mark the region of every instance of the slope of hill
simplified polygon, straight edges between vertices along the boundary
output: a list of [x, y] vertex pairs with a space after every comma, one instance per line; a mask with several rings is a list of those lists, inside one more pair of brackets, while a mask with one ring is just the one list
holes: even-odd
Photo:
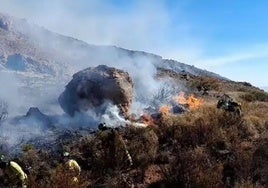
[[262, 89], [266, 91], [267, 93], [268, 91], [268, 87], [262, 87]]
[[[44, 106], [44, 103], [50, 104], [52, 101], [56, 101], [57, 97], [63, 89], [66, 84], [74, 73], [85, 68], [104, 64], [128, 71], [134, 79], [136, 88], [144, 88], [141, 93], [137, 92], [136, 98], [142, 98], [145, 92], [149, 96], [158, 89], [155, 85], [154, 78], [158, 68], [175, 71], [177, 73], [183, 72], [198, 76], [207, 76], [216, 78], [225, 79], [218, 75], [195, 67], [172, 60], [164, 59], [160, 56], [140, 51], [129, 50], [112, 46], [103, 46], [91, 45], [76, 39], [51, 32], [44, 28], [36, 25], [33, 25], [22, 19], [18, 19], [4, 14], [0, 14], [0, 70], [6, 74], [14, 76], [19, 84], [20, 95], [26, 93], [23, 100], [27, 101], [26, 108], [20, 106], [13, 108], [20, 109], [25, 113], [30, 106], [38, 106], [43, 110], [48, 111], [52, 108], [58, 108], [55, 106]], [[150, 86], [145, 86], [142, 80], [148, 80]], [[41, 96], [36, 99], [28, 96]], [[45, 96], [48, 95], [49, 99]]]
[[[210, 72], [172, 60], [166, 60], [160, 56], [144, 52], [129, 50], [113, 46], [103, 46], [91, 45], [75, 39], [51, 32], [41, 27], [29, 24], [27, 21], [0, 14], [0, 84], [5, 88], [0, 90], [0, 99], [7, 102], [0, 102], [0, 153], [17, 162], [27, 171], [29, 187], [97, 187], [264, 187], [268, 185], [267, 143], [268, 123], [267, 115], [268, 111], [268, 94], [246, 82], [234, 82]], [[72, 118], [66, 115], [60, 110], [57, 99], [66, 84], [70, 81], [73, 74], [82, 69], [96, 66], [102, 64], [114, 67], [127, 71], [134, 81], [134, 91], [133, 114], [126, 119], [121, 118], [124, 123], [123, 127], [118, 125], [116, 129], [104, 128], [92, 131], [91, 126], [86, 120], [86, 126], [81, 126], [85, 118], [82, 113]], [[64, 165], [62, 155], [64, 151], [70, 152], [72, 158], [76, 160], [81, 166], [82, 171], [78, 176], [78, 181], [73, 181], [74, 173]], [[229, 94], [235, 101], [225, 102], [223, 109], [217, 109], [217, 102], [222, 94]], [[17, 185], [0, 173], [0, 187], [12, 187]], [[44, 125], [40, 127], [40, 122], [49, 120], [49, 129]], [[8, 118], [8, 114], [15, 116], [17, 118]], [[182, 93], [178, 96], [179, 91], [184, 92], [185, 98]]]
[[57, 66], [61, 66], [65, 63], [69, 66], [74, 66], [82, 62], [86, 62], [87, 66], [99, 64], [104, 61], [118, 60], [118, 56], [121, 58], [127, 58], [135, 60], [137, 58], [148, 58], [153, 62], [155, 66], [172, 70], [178, 72], [185, 71], [195, 75], [203, 75], [221, 78], [219, 75], [203, 70], [172, 60], [168, 60], [164, 59], [160, 56], [140, 51], [129, 50], [112, 46], [101, 46], [91, 45], [76, 39], [51, 32], [39, 26], [29, 24], [26, 20], [17, 19], [6, 15], [0, 14], [1, 48], [0, 54], [1, 58], [1, 64], [6, 65], [8, 57], [15, 54], [19, 54], [27, 58], [26, 63], [29, 67], [30, 70], [30, 63], [35, 72], [41, 73], [60, 74], [58, 71]]

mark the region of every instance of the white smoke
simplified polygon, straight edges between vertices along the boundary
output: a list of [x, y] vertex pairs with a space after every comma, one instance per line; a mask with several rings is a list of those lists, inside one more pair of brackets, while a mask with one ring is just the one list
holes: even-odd
[[[155, 79], [157, 71], [154, 62], [162, 58], [148, 55], [142, 52], [136, 53], [132, 51], [127, 51], [111, 46], [91, 46], [85, 43], [73, 39], [50, 33], [42, 28], [23, 22], [13, 27], [26, 35], [29, 42], [39, 47], [41, 51], [30, 51], [33, 49], [24, 50], [25, 55], [31, 57], [32, 54], [39, 54], [35, 57], [37, 60], [46, 58], [48, 61], [48, 65], [55, 73], [49, 75], [35, 72], [31, 69], [24, 73], [12, 71], [8, 71], [3, 68], [0, 73], [0, 83], [3, 89], [0, 90], [0, 98], [8, 102], [8, 110], [10, 117], [26, 115], [27, 110], [31, 107], [37, 107], [51, 117], [57, 130], [66, 129], [76, 129], [80, 127], [89, 127], [96, 128], [99, 123], [105, 122], [107, 126], [113, 127], [120, 126], [131, 123], [119, 115], [118, 108], [111, 104], [105, 104], [106, 108], [103, 113], [99, 113], [98, 109], [88, 111], [84, 113], [76, 114], [73, 118], [64, 114], [57, 103], [57, 99], [60, 94], [64, 90], [64, 86], [71, 80], [73, 74], [85, 68], [92, 67], [102, 64], [124, 70], [128, 72], [134, 81], [134, 99], [131, 111], [136, 114], [143, 113], [143, 109], [147, 108], [154, 103], [158, 105], [164, 100], [168, 100], [168, 96], [160, 96], [159, 93], [167, 86], [166, 83]], [[5, 139], [8, 144], [14, 146], [22, 142], [38, 137], [43, 137], [50, 134], [37, 124], [31, 119], [29, 119], [30, 123], [20, 123], [19, 125], [9, 120], [0, 125], [0, 138]], [[155, 12], [153, 17], [146, 20], [141, 17], [136, 18], [134, 14], [130, 23], [139, 23], [144, 27], [135, 34], [134, 40], [140, 40], [140, 37], [149, 31], [156, 30], [160, 23], [165, 25], [165, 16], [158, 14], [163, 11], [161, 10]], [[109, 33], [109, 38], [115, 36], [115, 40], [104, 41], [104, 43], [113, 44], [120, 44], [116, 41], [123, 41], [123, 37], [128, 37], [126, 33], [130, 33], [134, 29], [130, 27], [120, 34], [115, 31], [111, 32], [109, 27], [105, 32]], [[95, 35], [100, 33], [89, 24], [81, 24], [80, 27], [86, 27], [89, 32], [87, 35], [94, 38]], [[49, 10], [43, 19], [53, 21], [51, 15]], [[146, 8], [141, 10], [143, 16], [147, 14], [148, 4]], [[54, 10], [62, 9], [63, 4], [58, 7], [54, 7]], [[143, 36], [142, 42], [150, 36]], [[117, 26], [123, 24], [116, 21]], [[127, 24], [127, 19], [122, 20]], [[124, 40], [125, 45], [128, 40]], [[153, 25], [149, 24], [155, 21]], [[98, 37], [100, 40], [103, 36]], [[153, 41], [150, 37], [149, 41]], [[64, 11], [59, 13], [66, 13]], [[67, 16], [70, 14], [63, 14]]]
[[[1, 74], [1, 80], [3, 83], [8, 80], [7, 90], [1, 90], [0, 95], [9, 105], [9, 111], [14, 115], [25, 115], [30, 106], [37, 107], [51, 115], [56, 115], [52, 119], [57, 131], [60, 131], [64, 129], [72, 130], [76, 130], [82, 127], [92, 128], [96, 129], [99, 123], [106, 123], [107, 126], [112, 127], [124, 126], [131, 123], [120, 116], [117, 106], [110, 103], [104, 104], [105, 108], [104, 109], [93, 109], [83, 113], [78, 113], [73, 117], [63, 114], [62, 110], [58, 110], [59, 106], [55, 104], [60, 93], [59, 88], [63, 89], [62, 83], [58, 83], [53, 87], [46, 85], [41, 86], [41, 90], [33, 93], [40, 93], [37, 95], [28, 95], [20, 91], [21, 89], [20, 85], [21, 81], [15, 76], [14, 72], [11, 71]], [[90, 64], [83, 63], [70, 66], [77, 70], [91, 66], [97, 66], [99, 62], [104, 63], [109, 66], [112, 66], [128, 71], [134, 82], [134, 100], [132, 105], [131, 112], [138, 115], [142, 115], [144, 109], [150, 106], [155, 102], [159, 105], [171, 95], [171, 91], [163, 91], [171, 88], [174, 86], [169, 86], [164, 82], [154, 79], [157, 71], [152, 62], [154, 60], [149, 57], [131, 57], [126, 54], [120, 55], [115, 49], [108, 53], [107, 51], [105, 58], [96, 55], [94, 62]], [[0, 125], [0, 138], [5, 139], [8, 147], [14, 147], [35, 138], [43, 138], [51, 134], [50, 130], [45, 132], [43, 127], [39, 126], [38, 122], [34, 122], [34, 119], [29, 119], [27, 124], [26, 122], [18, 124], [8, 121]], [[135, 126], [143, 126], [145, 125], [136, 123]], [[28, 101], [24, 99], [28, 97]]]
[[8, 152], [14, 152], [10, 150], [12, 148], [17, 149], [21, 149], [22, 146], [32, 139], [40, 140], [42, 138], [50, 138], [52, 139], [53, 132], [52, 132], [48, 130], [44, 130], [37, 122], [34, 126], [34, 121], [31, 121], [31, 126], [28, 125], [30, 124], [15, 124], [11, 122], [5, 122], [1, 125], [0, 130], [0, 149], [1, 151], [1, 147], [5, 147], [9, 149], [10, 151]]
[[105, 111], [105, 112], [101, 117], [100, 121], [105, 123], [107, 125], [105, 126], [112, 127], [116, 127], [123, 126], [127, 123], [129, 122], [124, 119], [124, 118], [119, 115], [119, 110], [117, 106], [110, 104], [109, 103]]
[[19, 114], [20, 110], [20, 106], [21, 108], [23, 105], [23, 97], [20, 93], [19, 89], [20, 87], [19, 83], [20, 83], [16, 78], [16, 77], [13, 73], [13, 72], [0, 71], [0, 83], [1, 87], [0, 92], [0, 100], [4, 101], [7, 105], [7, 111], [9, 112], [9, 116], [13, 116]]

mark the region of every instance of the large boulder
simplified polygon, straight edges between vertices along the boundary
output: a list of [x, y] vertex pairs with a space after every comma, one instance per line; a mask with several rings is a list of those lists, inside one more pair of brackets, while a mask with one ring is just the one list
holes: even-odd
[[59, 102], [64, 111], [69, 115], [74, 116], [76, 112], [84, 112], [90, 109], [94, 110], [98, 108], [103, 106], [105, 103], [110, 102], [118, 107], [121, 115], [127, 116], [129, 113], [129, 108], [132, 102], [133, 96], [133, 82], [131, 78], [128, 73], [121, 70], [103, 65], [100, 65], [94, 68], [88, 68], [81, 71], [73, 75], [73, 79], [67, 84], [65, 91], [61, 94], [59, 98]]

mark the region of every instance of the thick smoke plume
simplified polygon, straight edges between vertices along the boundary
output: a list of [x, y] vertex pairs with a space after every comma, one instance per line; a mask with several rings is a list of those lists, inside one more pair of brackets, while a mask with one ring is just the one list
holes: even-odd
[[[28, 23], [24, 20], [15, 20], [10, 27], [14, 33], [18, 32], [27, 39], [30, 44], [38, 46], [40, 51], [22, 50], [26, 60], [30, 62], [26, 67], [25, 71], [10, 70], [5, 64], [8, 54], [4, 54], [3, 58], [0, 62], [1, 66], [0, 73], [0, 83], [3, 89], [0, 90], [0, 98], [6, 106], [8, 115], [8, 119], [0, 122], [0, 137], [6, 141], [8, 146], [15, 146], [22, 142], [24, 143], [38, 137], [45, 137], [49, 135], [52, 138], [50, 129], [44, 131], [44, 127], [30, 117], [25, 122], [13, 121], [25, 115], [30, 107], [37, 107], [51, 119], [55, 127], [54, 130], [71, 129], [78, 129], [82, 127], [96, 128], [98, 124], [104, 122], [111, 127], [123, 125], [130, 122], [119, 116], [117, 107], [112, 104], [107, 105], [107, 107], [101, 115], [97, 109], [93, 109], [83, 114], [78, 114], [72, 118], [66, 115], [59, 106], [57, 99], [67, 83], [71, 80], [73, 74], [83, 69], [90, 67], [94, 67], [102, 64], [124, 70], [128, 72], [134, 81], [134, 97], [131, 112], [138, 115], [142, 115], [144, 109], [151, 107], [157, 108], [164, 102], [168, 101], [170, 96], [174, 94], [174, 90], [172, 85], [168, 86], [165, 82], [155, 79], [157, 71], [154, 63], [160, 57], [139, 52], [129, 51], [111, 46], [99, 46], [89, 45], [80, 41], [62, 36], [48, 31], [43, 28]], [[31, 59], [33, 54], [37, 54], [36, 59]], [[45, 58], [47, 61], [37, 62]]]

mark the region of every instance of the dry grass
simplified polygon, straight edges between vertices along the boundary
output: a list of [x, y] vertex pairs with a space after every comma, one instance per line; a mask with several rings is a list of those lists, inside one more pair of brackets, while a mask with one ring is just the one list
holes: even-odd
[[[242, 116], [217, 109], [215, 104], [208, 103], [197, 110], [177, 116], [169, 115], [164, 115], [157, 126], [144, 128], [127, 127], [118, 131], [118, 135], [114, 136], [110, 131], [99, 132], [93, 135], [75, 139], [69, 143], [64, 143], [58, 153], [48, 150], [36, 150], [31, 145], [24, 146], [24, 154], [18, 161], [25, 170], [28, 165], [32, 167], [27, 171], [29, 179], [29, 187], [130, 187], [134, 185], [138, 187], [235, 187], [263, 187], [267, 185], [265, 181], [268, 166], [265, 161], [267, 140], [268, 124], [268, 104], [264, 102], [242, 102]], [[71, 152], [71, 156], [82, 166], [82, 172], [77, 183], [72, 182], [72, 176], [64, 167], [59, 152], [64, 149]], [[133, 160], [133, 166], [130, 165], [125, 153], [124, 147], [121, 142], [119, 136], [123, 139]]]
[[263, 91], [250, 91], [252, 92], [248, 92], [241, 96], [242, 99], [248, 102], [260, 101], [263, 102], [268, 102], [268, 93]]

